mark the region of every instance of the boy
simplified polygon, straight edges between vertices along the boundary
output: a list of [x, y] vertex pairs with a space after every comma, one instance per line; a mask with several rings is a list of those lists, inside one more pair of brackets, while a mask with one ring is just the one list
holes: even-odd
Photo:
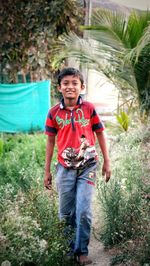
[[46, 188], [51, 189], [52, 179], [50, 168], [55, 144], [55, 138], [57, 134], [58, 161], [56, 177], [56, 181], [59, 197], [59, 213], [60, 219], [65, 219], [68, 225], [70, 225], [75, 231], [75, 240], [72, 249], [80, 265], [86, 265], [92, 263], [88, 256], [88, 246], [90, 237], [91, 221], [91, 206], [92, 198], [95, 182], [97, 162], [97, 154], [95, 148], [95, 133], [103, 155], [104, 161], [102, 169], [102, 173], [105, 177], [105, 181], [108, 182], [111, 175], [109, 156], [105, 138], [103, 125], [92, 103], [85, 101], [81, 98], [80, 94], [84, 88], [84, 82], [82, 74], [77, 69], [71, 68], [65, 68], [60, 73], [58, 77], [58, 89], [62, 94], [63, 98], [61, 102], [50, 109], [46, 122], [45, 132], [48, 136], [46, 148], [46, 157], [44, 183]]

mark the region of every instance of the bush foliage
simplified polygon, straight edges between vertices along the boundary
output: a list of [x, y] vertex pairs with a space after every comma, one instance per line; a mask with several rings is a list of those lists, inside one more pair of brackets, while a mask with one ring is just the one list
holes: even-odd
[[[30, 134], [26, 135], [16, 134], [1, 134], [0, 143], [0, 208], [1, 214], [0, 221], [1, 225], [0, 236], [0, 263], [9, 261], [12, 266], [21, 265], [68, 265], [66, 253], [68, 252], [68, 240], [64, 234], [64, 223], [61, 223], [58, 218], [58, 201], [57, 194], [54, 189], [51, 194], [47, 193], [43, 188], [43, 181], [46, 137], [41, 134]], [[110, 147], [113, 175], [109, 183], [105, 184], [100, 178], [97, 182], [97, 198], [102, 211], [101, 220], [103, 220], [100, 230], [99, 237], [107, 247], [118, 246], [122, 251], [112, 259], [112, 265], [119, 263], [124, 263], [127, 265], [143, 265], [149, 262], [150, 239], [149, 232], [149, 161], [150, 161], [149, 152], [150, 132], [144, 129], [126, 132], [110, 137]], [[55, 174], [55, 168], [56, 158], [54, 155], [53, 166], [53, 177]], [[74, 262], [70, 260], [69, 265], [74, 265]]]
[[[149, 212], [148, 181], [148, 170], [147, 172], [149, 157], [145, 158], [145, 153], [147, 156], [148, 148], [145, 151], [145, 146], [144, 142], [150, 141], [150, 132], [146, 131], [145, 132], [135, 130], [129, 133], [130, 134], [123, 133], [113, 140], [111, 148], [111, 154], [113, 170], [113, 175], [108, 185], [101, 181], [98, 182], [98, 198], [103, 214], [103, 227], [101, 228], [100, 237], [106, 246], [122, 245], [125, 255], [119, 256], [124, 259], [124, 257], [129, 259], [133, 256], [133, 260], [138, 261], [139, 265], [143, 265], [143, 263], [148, 263], [150, 254], [149, 253], [150, 238], [148, 233], [150, 224], [149, 221]], [[131, 263], [126, 265], [135, 265]]]
[[[57, 193], [53, 191], [49, 193], [43, 189], [43, 176], [45, 153], [45, 145], [46, 139], [44, 135], [1, 135], [1, 147], [0, 170], [0, 182], [1, 186], [0, 191], [0, 210], [1, 214], [0, 221], [1, 226], [0, 235], [0, 264], [8, 260], [12, 266], [21, 265], [68, 265], [66, 261], [66, 254], [68, 251], [68, 239], [64, 238], [64, 223], [59, 221], [58, 216]], [[70, 261], [70, 265], [74, 262]]]

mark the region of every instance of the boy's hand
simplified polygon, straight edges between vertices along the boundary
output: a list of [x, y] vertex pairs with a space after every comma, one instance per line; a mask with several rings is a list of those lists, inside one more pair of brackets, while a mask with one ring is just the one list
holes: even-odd
[[44, 180], [44, 184], [45, 188], [49, 189], [50, 190], [51, 190], [52, 184], [52, 176], [50, 172], [49, 173], [45, 173]]
[[111, 176], [111, 174], [110, 161], [108, 160], [105, 161], [105, 159], [103, 165], [102, 170], [102, 174], [104, 177], [106, 182], [108, 182]]

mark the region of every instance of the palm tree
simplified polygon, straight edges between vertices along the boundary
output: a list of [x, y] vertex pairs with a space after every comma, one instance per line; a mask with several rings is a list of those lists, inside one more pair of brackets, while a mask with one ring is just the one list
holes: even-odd
[[128, 17], [124, 14], [112, 11], [99, 9], [94, 12], [92, 18], [92, 26], [83, 26], [82, 29], [88, 33], [86, 39], [78, 37], [77, 35], [73, 33], [64, 37], [63, 41], [60, 42], [63, 47], [61, 47], [61, 52], [57, 50], [57, 55], [55, 58], [55, 63], [61, 62], [63, 59], [72, 57], [87, 65], [87, 63], [89, 68], [93, 68], [103, 73], [123, 92], [127, 95], [131, 95], [138, 100], [141, 112], [144, 112], [148, 115], [150, 111], [150, 22], [150, 11], [140, 12], [132, 11]]

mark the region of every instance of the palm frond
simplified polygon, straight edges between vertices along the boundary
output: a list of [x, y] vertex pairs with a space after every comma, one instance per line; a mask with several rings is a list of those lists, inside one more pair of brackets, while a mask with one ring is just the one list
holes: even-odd
[[121, 14], [117, 12], [107, 10], [103, 10], [99, 9], [93, 13], [92, 20], [92, 26], [82, 26], [82, 29], [93, 31], [91, 33], [91, 37], [93, 37], [97, 40], [102, 42], [109, 46], [111, 45], [113, 47], [118, 50], [122, 50], [126, 45], [125, 41], [126, 27], [126, 18], [124, 14]]
[[[148, 26], [146, 29], [145, 28], [143, 35], [137, 44], [136, 48], [134, 49], [133, 50], [130, 54], [129, 56], [131, 59], [135, 57], [135, 62], [136, 64], [140, 55], [147, 46], [147, 49], [149, 45], [150, 47], [150, 22]], [[150, 60], [150, 53], [147, 54], [147, 59], [145, 60]]]
[[[82, 62], [84, 64], [90, 69], [94, 69], [99, 72], [103, 73], [115, 86], [123, 90], [128, 88], [130, 91], [134, 91], [135, 85], [136, 83], [133, 74], [133, 72], [129, 66], [129, 64], [125, 67], [123, 60], [124, 55], [122, 52], [114, 50], [110, 45], [109, 47], [99, 42], [89, 38], [87, 39], [83, 39], [79, 37], [74, 33], [69, 34], [71, 35], [66, 35], [61, 39], [58, 47], [53, 51], [55, 54], [54, 67], [64, 61], [63, 60], [68, 58], [78, 62]], [[62, 50], [62, 45], [64, 46]]]
[[143, 34], [143, 33], [145, 29], [148, 25], [148, 21], [150, 21], [150, 12], [138, 13], [134, 11], [130, 14], [127, 25], [128, 39], [129, 44], [130, 42], [130, 47], [131, 49], [135, 48], [138, 44], [139, 40], [142, 38]]
[[137, 97], [139, 99], [139, 103], [146, 99], [148, 88], [148, 80], [150, 68], [150, 24], [147, 23], [150, 19], [150, 12], [142, 13], [133, 12], [127, 17], [123, 14], [115, 13], [111, 11], [106, 10], [102, 11], [97, 11], [93, 18], [93, 25], [89, 27], [84, 27], [86, 30], [85, 38], [78, 37], [76, 34], [72, 33], [63, 37], [60, 41], [61, 43], [58, 50], [54, 51], [56, 55], [55, 59], [55, 63], [61, 62], [66, 58], [72, 58], [78, 62], [86, 63], [86, 67], [94, 69], [104, 74], [114, 84], [118, 87], [123, 94], [126, 92], [131, 93], [133, 97]]
[[116, 50], [111, 47], [107, 47], [101, 43], [98, 42], [90, 38], [86, 39], [81, 38], [79, 37], [74, 33], [70, 33], [70, 35], [64, 35], [62, 39], [59, 42], [59, 44], [53, 52], [55, 53], [55, 61], [60, 62], [65, 55], [66, 58], [71, 57], [73, 57], [80, 60], [86, 62], [84, 63], [90, 62], [88, 63], [92, 62], [99, 66], [99, 67], [103, 68], [104, 64], [104, 62], [109, 62], [113, 65], [118, 64], [118, 59], [120, 63], [121, 54], [120, 53], [117, 59]]

